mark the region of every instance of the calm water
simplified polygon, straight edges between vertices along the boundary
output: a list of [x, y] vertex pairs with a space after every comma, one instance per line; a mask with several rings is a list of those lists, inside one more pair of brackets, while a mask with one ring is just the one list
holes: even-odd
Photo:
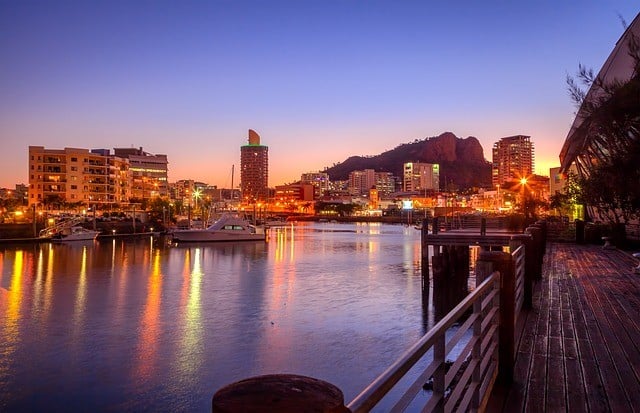
[[308, 224], [271, 230], [268, 243], [210, 244], [170, 246], [158, 240], [103, 240], [88, 244], [0, 246], [0, 411], [210, 411], [211, 394], [225, 384], [256, 375], [287, 372], [324, 379], [343, 389], [347, 403], [422, 334], [430, 323], [423, 315], [420, 267], [420, 232], [410, 227], [376, 224]]

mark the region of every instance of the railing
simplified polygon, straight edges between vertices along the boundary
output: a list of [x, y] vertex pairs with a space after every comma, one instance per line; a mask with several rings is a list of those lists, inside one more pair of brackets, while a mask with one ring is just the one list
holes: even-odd
[[520, 245], [516, 250], [511, 253], [514, 266], [514, 275], [515, 279], [514, 286], [514, 331], [523, 307], [524, 302], [525, 270], [525, 245]]
[[[475, 410], [486, 404], [497, 374], [498, 352], [498, 331], [500, 274], [494, 271], [470, 294], [392, 365], [376, 379], [353, 400], [346, 406], [354, 413], [367, 412], [379, 403], [385, 396], [405, 375], [414, 366], [432, 349], [432, 360], [415, 381], [405, 391], [390, 411], [397, 412], [406, 410], [421, 391], [425, 383], [432, 377], [433, 381], [433, 392], [422, 410], [426, 412], [459, 411]], [[446, 333], [453, 325], [463, 319], [469, 308], [473, 308], [472, 314], [464, 321], [450, 339], [446, 340]], [[458, 343], [464, 344], [463, 348], [447, 369], [447, 357]]]
[[54, 225], [41, 230], [38, 237], [46, 238], [51, 237], [64, 230], [70, 228], [81, 223], [85, 221], [85, 217], [75, 217], [59, 222]]

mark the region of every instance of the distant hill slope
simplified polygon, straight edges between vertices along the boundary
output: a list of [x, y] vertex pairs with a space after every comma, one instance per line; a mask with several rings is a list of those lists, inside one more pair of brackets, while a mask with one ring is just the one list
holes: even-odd
[[438, 163], [440, 167], [440, 187], [444, 189], [447, 185], [461, 189], [473, 187], [491, 187], [491, 164], [485, 160], [482, 147], [476, 137], [470, 137], [463, 139], [456, 137], [452, 132], [446, 132], [438, 136], [404, 144], [378, 155], [365, 157], [357, 156], [350, 157], [343, 162], [335, 165], [325, 170], [329, 175], [331, 180], [347, 180], [350, 172], [355, 170], [372, 169], [378, 172], [390, 172], [399, 177], [403, 177], [403, 163], [408, 162], [415, 162]]

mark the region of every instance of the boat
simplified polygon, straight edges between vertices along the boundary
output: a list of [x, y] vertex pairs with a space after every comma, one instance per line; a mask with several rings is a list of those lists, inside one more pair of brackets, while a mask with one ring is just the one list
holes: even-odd
[[96, 239], [100, 232], [98, 231], [87, 229], [81, 226], [72, 226], [67, 229], [62, 230], [51, 236], [51, 240], [54, 242], [85, 241], [92, 241]]
[[39, 237], [50, 239], [54, 242], [81, 241], [95, 240], [99, 233], [99, 231], [86, 229], [79, 224], [84, 221], [84, 217], [74, 217], [61, 221], [54, 225], [44, 229], [40, 232]]
[[225, 213], [216, 221], [211, 225], [203, 229], [176, 229], [170, 232], [173, 241], [178, 242], [224, 242], [247, 241], [266, 241], [266, 235], [264, 228], [253, 225], [247, 220], [231, 213]]

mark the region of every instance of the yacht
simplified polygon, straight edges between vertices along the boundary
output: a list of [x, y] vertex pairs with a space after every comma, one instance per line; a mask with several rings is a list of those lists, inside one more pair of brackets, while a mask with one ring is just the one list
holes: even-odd
[[207, 228], [201, 229], [176, 229], [171, 232], [172, 240], [178, 242], [223, 242], [246, 241], [266, 241], [266, 234], [263, 228], [252, 225], [246, 220], [234, 214], [224, 213], [220, 218]]

